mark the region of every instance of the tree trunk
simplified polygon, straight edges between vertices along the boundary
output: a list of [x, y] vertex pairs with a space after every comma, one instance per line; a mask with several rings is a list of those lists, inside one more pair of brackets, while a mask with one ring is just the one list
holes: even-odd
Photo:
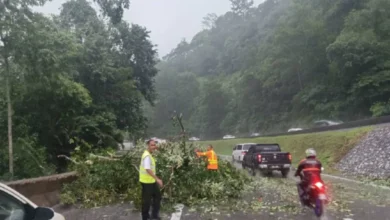
[[11, 87], [9, 77], [10, 79], [10, 72], [9, 68], [8, 57], [5, 57], [6, 75], [6, 89], [8, 116], [8, 133], [9, 161], [9, 171], [11, 175], [12, 178], [14, 174], [13, 154], [13, 148], [12, 129], [12, 112], [11, 93]]

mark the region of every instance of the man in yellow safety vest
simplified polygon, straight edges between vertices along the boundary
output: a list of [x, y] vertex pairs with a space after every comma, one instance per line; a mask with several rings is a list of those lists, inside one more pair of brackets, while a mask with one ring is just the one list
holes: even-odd
[[163, 181], [156, 176], [156, 165], [155, 160], [151, 154], [157, 149], [156, 144], [154, 140], [147, 141], [148, 147], [144, 152], [141, 159], [140, 168], [139, 180], [142, 186], [142, 220], [149, 220], [149, 209], [152, 204], [152, 219], [156, 219], [156, 220], [160, 219], [159, 214], [160, 205], [161, 199], [161, 193], [159, 187], [163, 187]]
[[197, 150], [196, 149], [196, 153], [198, 157], [203, 156], [207, 157], [208, 162], [207, 169], [213, 171], [217, 171], [218, 169], [218, 164], [217, 155], [213, 149], [213, 146], [210, 144], [208, 147], [206, 152], [200, 152]]

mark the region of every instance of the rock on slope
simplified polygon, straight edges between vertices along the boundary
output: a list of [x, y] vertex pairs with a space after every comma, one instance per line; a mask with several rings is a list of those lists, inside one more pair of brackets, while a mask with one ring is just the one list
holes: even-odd
[[385, 126], [377, 127], [358, 143], [358, 145], [353, 149], [341, 160], [337, 166], [338, 169], [346, 173], [357, 176], [365, 176], [373, 178], [390, 178], [390, 124]]

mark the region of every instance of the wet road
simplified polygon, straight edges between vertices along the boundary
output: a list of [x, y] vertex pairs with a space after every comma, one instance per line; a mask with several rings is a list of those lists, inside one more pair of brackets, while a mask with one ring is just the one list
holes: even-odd
[[[129, 203], [120, 204], [104, 207], [100, 207], [89, 209], [80, 209], [73, 207], [65, 207], [60, 205], [53, 207], [56, 212], [60, 213], [64, 216], [66, 220], [134, 220], [141, 219], [140, 212], [134, 210], [132, 205]], [[160, 216], [164, 219], [170, 219], [172, 214], [163, 214]]]
[[[214, 206], [207, 206], [200, 210], [190, 209], [185, 206], [180, 216], [164, 215], [162, 219], [171, 220], [232, 220], [236, 219], [245, 220], [309, 220], [316, 219], [312, 211], [306, 208], [302, 208], [298, 202], [295, 184], [296, 180], [291, 175], [287, 178], [282, 178], [279, 173], [274, 173], [273, 177], [262, 177], [258, 174], [254, 177], [256, 185], [251, 192], [243, 195], [242, 199], [236, 202], [234, 211], [231, 206], [225, 206], [222, 204], [214, 204]], [[363, 185], [325, 177], [324, 179], [328, 186], [332, 202], [327, 209], [325, 219], [330, 220], [341, 220], [345, 219], [360, 220], [390, 220], [390, 190]], [[84, 210], [85, 209], [71, 209], [55, 208], [61, 213], [63, 213], [67, 220], [88, 220], [141, 219], [139, 213], [133, 211], [130, 204], [121, 204], [114, 206]], [[236, 163], [235, 166], [241, 169], [241, 165]]]
[[[325, 219], [331, 220], [342, 219], [365, 220], [370, 219], [390, 220], [390, 190], [352, 182], [345, 181], [324, 176], [323, 178], [329, 188], [329, 193], [332, 198], [332, 202], [329, 206], [326, 213]], [[255, 178], [260, 188], [257, 193], [262, 197], [262, 204], [272, 204], [267, 208], [263, 206], [262, 212], [253, 213], [235, 213], [230, 216], [220, 217], [216, 219], [264, 219], [268, 220], [275, 219], [300, 219], [305, 220], [316, 219], [312, 211], [306, 208], [301, 208], [297, 200], [297, 194], [295, 186], [297, 179], [293, 177], [293, 172], [286, 178], [282, 178], [280, 172], [274, 172], [273, 177], [263, 177], [257, 172]], [[237, 168], [241, 169], [241, 164], [234, 163]], [[280, 208], [287, 206], [291, 209], [288, 210]], [[203, 219], [201, 218], [192, 218], [195, 219]], [[276, 212], [272, 210], [280, 210]]]

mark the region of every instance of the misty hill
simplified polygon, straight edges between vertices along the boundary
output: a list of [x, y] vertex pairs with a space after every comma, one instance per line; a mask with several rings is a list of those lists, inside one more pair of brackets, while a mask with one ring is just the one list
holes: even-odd
[[329, 119], [346, 121], [375, 116], [390, 114], [390, 23], [390, 2], [385, 0], [335, 0], [331, 1], [317, 0], [269, 0], [257, 6], [246, 0], [232, 0], [232, 10], [219, 17], [214, 14], [207, 15], [202, 22], [205, 28], [190, 41], [183, 41], [157, 65], [160, 71], [156, 78], [156, 90], [158, 95], [155, 107], [148, 109], [148, 115], [150, 120], [149, 133], [159, 136], [165, 136], [173, 134], [170, 118], [174, 110], [183, 113], [187, 129], [195, 136], [220, 138], [225, 134], [247, 134], [254, 132], [286, 131], [289, 127], [310, 125], [315, 119]]

